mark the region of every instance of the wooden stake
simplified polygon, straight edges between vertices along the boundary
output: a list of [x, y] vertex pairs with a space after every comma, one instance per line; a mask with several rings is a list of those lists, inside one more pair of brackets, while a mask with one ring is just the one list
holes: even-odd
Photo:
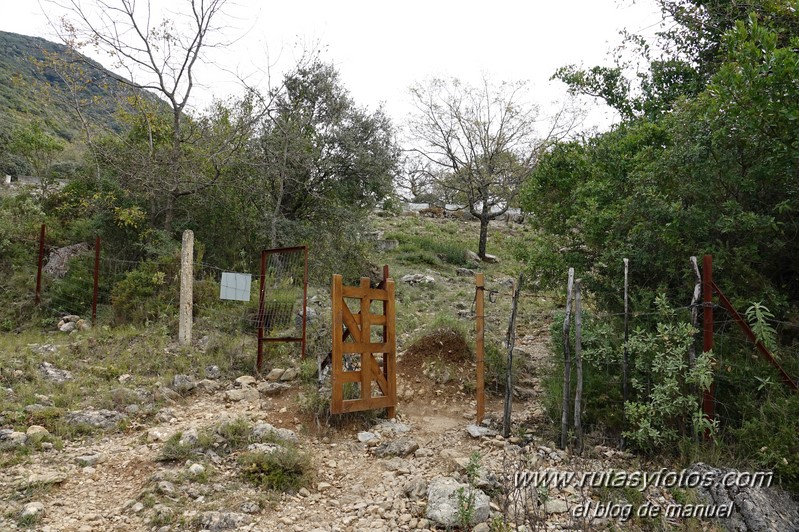
[[568, 272], [566, 310], [563, 326], [564, 369], [562, 408], [561, 431], [561, 438], [560, 445], [561, 449], [565, 449], [567, 444], [569, 425], [569, 410], [571, 390], [570, 387], [571, 365], [569, 336], [570, 332], [570, 320], [574, 275], [574, 268], [569, 268]]
[[480, 425], [483, 420], [485, 408], [484, 371], [484, 273], [478, 273], [475, 275], [476, 297], [476, 356], [477, 360], [476, 379], [476, 399], [477, 403], [476, 424]]
[[[695, 275], [696, 281], [691, 302], [691, 325], [697, 328], [699, 327], [699, 317], [698, 306], [701, 300], [702, 294], [702, 278], [698, 266], [697, 257], [691, 255], [690, 260]], [[694, 344], [692, 343], [689, 348], [689, 367], [694, 368], [696, 357], [696, 349]]]
[[582, 454], [583, 448], [583, 438], [581, 422], [581, 405], [583, 389], [583, 371], [581, 355], [581, 330], [582, 326], [581, 307], [581, 280], [577, 279], [574, 284], [575, 298], [575, 360], [577, 381], [574, 408], [574, 423], [576, 443], [576, 450], [578, 454]]
[[180, 310], [178, 340], [181, 345], [186, 345], [191, 344], [193, 301], [193, 252], [194, 236], [192, 230], [184, 230], [182, 239], [181, 260]]
[[520, 275], [513, 294], [511, 313], [507, 338], [508, 342], [506, 381], [505, 398], [503, 422], [503, 437], [507, 438], [510, 434], [513, 382], [512, 376], [513, 364], [513, 351], [515, 344], [515, 330], [517, 307], [521, 287], [523, 283], [523, 274]]

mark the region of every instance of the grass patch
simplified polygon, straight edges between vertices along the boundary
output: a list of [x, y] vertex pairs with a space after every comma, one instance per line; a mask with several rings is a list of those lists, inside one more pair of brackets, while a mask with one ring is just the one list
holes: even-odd
[[312, 470], [310, 456], [292, 447], [282, 447], [275, 451], [267, 453], [261, 452], [250, 452], [242, 454], [237, 461], [241, 467], [241, 474], [246, 480], [259, 487], [275, 491], [293, 493], [306, 486], [310, 483]]

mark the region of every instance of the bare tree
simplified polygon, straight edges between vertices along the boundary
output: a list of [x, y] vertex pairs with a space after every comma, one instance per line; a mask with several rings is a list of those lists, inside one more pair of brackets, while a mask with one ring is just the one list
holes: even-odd
[[503, 82], [497, 86], [484, 79], [482, 85], [477, 87], [462, 84], [459, 80], [433, 79], [424, 85], [418, 84], [410, 89], [416, 111], [408, 124], [413, 150], [430, 162], [428, 173], [430, 179], [443, 188], [454, 192], [467, 203], [471, 215], [480, 221], [478, 256], [485, 258], [489, 222], [504, 215], [516, 199], [522, 183], [531, 170], [539, 155], [550, 142], [565, 135], [574, 125], [573, 117], [565, 107], [550, 121], [549, 130], [542, 134], [538, 132], [539, 108], [527, 100], [527, 88], [524, 82]]
[[182, 197], [194, 194], [214, 184], [220, 178], [220, 172], [204, 172], [194, 164], [186, 164], [185, 145], [194, 141], [188, 107], [193, 90], [197, 86], [196, 69], [207, 49], [222, 44], [212, 40], [221, 34], [221, 27], [215, 25], [227, 0], [182, 0], [181, 10], [158, 17], [149, 1], [144, 3], [133, 0], [95, 0], [87, 5], [78, 0], [55, 1], [49, 3], [68, 13], [61, 19], [59, 31], [65, 43], [81, 43], [113, 58], [115, 68], [125, 71], [128, 75], [117, 80], [140, 90], [155, 93], [168, 104], [170, 119], [166, 152], [157, 156], [154, 138], [163, 133], [155, 131], [152, 115], [158, 112], [158, 106], [141, 98], [134, 100], [144, 105], [140, 112], [149, 140], [150, 158], [158, 167], [151, 172], [146, 172], [151, 180], [147, 184], [152, 194], [162, 201], [163, 229], [171, 230], [176, 202]]

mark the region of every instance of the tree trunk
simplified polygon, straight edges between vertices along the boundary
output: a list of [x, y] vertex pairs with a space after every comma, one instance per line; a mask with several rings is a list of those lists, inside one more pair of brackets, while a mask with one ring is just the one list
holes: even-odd
[[164, 208], [164, 213], [163, 230], [167, 233], [171, 233], [174, 217], [174, 207], [176, 199], [173, 193], [167, 193], [167, 200], [166, 204]]
[[478, 251], [478, 255], [482, 261], [486, 256], [487, 239], [487, 235], [489, 223], [489, 219], [486, 213], [483, 213], [480, 219], [480, 230]]

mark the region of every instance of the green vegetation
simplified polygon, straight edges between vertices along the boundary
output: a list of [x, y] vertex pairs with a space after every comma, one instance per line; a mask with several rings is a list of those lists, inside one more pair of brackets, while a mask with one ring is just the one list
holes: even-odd
[[283, 492], [295, 493], [301, 488], [309, 485], [311, 478], [312, 466], [310, 458], [306, 453], [300, 451], [293, 447], [281, 447], [273, 452], [250, 452], [242, 454], [238, 460], [241, 467], [242, 476], [248, 481], [262, 488]]

